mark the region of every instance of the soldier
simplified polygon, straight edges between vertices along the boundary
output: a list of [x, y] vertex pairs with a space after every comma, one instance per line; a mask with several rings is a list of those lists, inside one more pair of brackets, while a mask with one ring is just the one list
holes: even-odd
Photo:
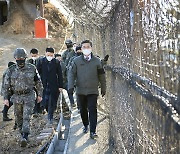
[[[68, 50], [64, 51], [64, 53], [62, 55], [62, 59], [65, 65], [66, 71], [65, 70], [66, 73], [65, 74], [66, 76], [64, 81], [66, 81], [64, 88], [68, 92], [68, 90], [67, 83], [68, 85], [67, 80], [67, 69], [68, 63], [71, 57], [75, 56], [75, 53], [73, 49], [73, 42], [70, 40], [66, 40], [65, 45], [66, 43], [67, 49]], [[68, 93], [68, 97], [69, 97], [70, 103], [72, 107], [75, 107], [74, 99], [72, 94], [70, 93]]]
[[69, 70], [72, 65], [73, 60], [77, 57], [81, 55], [82, 55], [81, 46], [80, 45], [76, 47], [74, 56], [70, 58], [70, 59], [67, 66], [67, 70]]
[[66, 62], [67, 55], [71, 52], [75, 51], [73, 49], [73, 42], [72, 41], [68, 39], [68, 40], [65, 41], [65, 42], [67, 49], [63, 52], [62, 57], [62, 59], [65, 64], [66, 65], [67, 65]]
[[[11, 90], [8, 97], [9, 102], [9, 106], [5, 105], [4, 106], [2, 113], [3, 111], [3, 121], [10, 121], [13, 119], [8, 117], [8, 112], [9, 108], [14, 104], [10, 101], [10, 98], [12, 94]], [[2, 82], [1, 92], [1, 96], [5, 96], [4, 95], [3, 93], [5, 92], [3, 92], [4, 90], [4, 78], [6, 74], [6, 70], [3, 75]], [[12, 62], [9, 62], [8, 65], [8, 67], [10, 67], [16, 63]], [[16, 127], [16, 124], [15, 125]]]
[[25, 63], [27, 56], [25, 49], [21, 48], [17, 48], [14, 53], [14, 57], [16, 61], [17, 64], [7, 69], [7, 72], [4, 79], [4, 101], [5, 105], [9, 106], [9, 99], [8, 101], [9, 92], [12, 91], [12, 95], [10, 99], [13, 102], [14, 106], [15, 120], [16, 118], [17, 126], [22, 136], [21, 141], [21, 146], [24, 147], [27, 145], [28, 136], [30, 132], [30, 120], [35, 103], [36, 98], [36, 94], [34, 90], [34, 87], [36, 87], [38, 95], [37, 98], [38, 102], [42, 101], [42, 89], [43, 91], [42, 83], [40, 79], [39, 75], [34, 65], [33, 65], [29, 63]]
[[[67, 87], [66, 83], [67, 85], [67, 81], [66, 68], [66, 67], [63, 61], [62, 62], [62, 58], [61, 54], [55, 54], [55, 58], [60, 61], [61, 68], [62, 70], [63, 84], [63, 88], [64, 90], [66, 86]], [[69, 111], [69, 108], [67, 104], [66, 103], [65, 98], [63, 94], [63, 91], [62, 93], [62, 106], [64, 111]]]
[[[73, 62], [74, 59], [79, 56], [82, 55], [81, 46], [80, 45], [76, 47], [75, 51], [75, 55], [70, 59], [68, 64], [67, 67], [67, 73], [69, 71], [72, 66]], [[78, 98], [76, 95], [77, 100], [77, 104], [78, 112], [80, 112], [80, 107]], [[69, 95], [71, 95], [70, 93]], [[75, 84], [75, 86], [76, 86], [76, 85]], [[75, 105], [74, 104], [74, 106], [75, 106]]]
[[98, 88], [100, 82], [101, 90], [101, 95], [104, 96], [106, 92], [106, 87], [105, 72], [102, 66], [100, 59], [92, 55], [92, 43], [90, 40], [86, 40], [81, 43], [81, 47], [83, 54], [84, 55], [79, 56], [73, 60], [73, 64], [71, 68], [68, 73], [68, 85], [69, 93], [73, 93], [75, 81], [76, 81], [76, 91], [80, 105], [80, 112], [82, 120], [84, 127], [83, 132], [86, 133], [88, 132], [88, 126], [90, 123], [90, 137], [93, 139], [97, 137], [96, 133], [97, 117], [97, 108]]

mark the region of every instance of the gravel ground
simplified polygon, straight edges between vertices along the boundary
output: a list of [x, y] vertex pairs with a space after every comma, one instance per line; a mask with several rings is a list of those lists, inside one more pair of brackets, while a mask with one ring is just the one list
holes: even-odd
[[[14, 119], [13, 106], [12, 106], [9, 111], [9, 117], [13, 118], [13, 120], [9, 122], [3, 122], [2, 117], [2, 113], [0, 116], [0, 136], [1, 140], [0, 149], [0, 154], [18, 154], [29, 154], [37, 152], [40, 147], [47, 141], [45, 140], [41, 140], [41, 141], [36, 139], [37, 137], [40, 133], [40, 131], [46, 127], [46, 115], [40, 115], [36, 118], [32, 118], [31, 125], [31, 133], [29, 137], [29, 143], [27, 147], [25, 148], [21, 148], [19, 144], [19, 134], [17, 130], [13, 130], [14, 123]], [[0, 85], [1, 87], [2, 75], [3, 73], [7, 67], [7, 63], [10, 61], [14, 60], [13, 57], [13, 51], [18, 47], [22, 47], [26, 49], [28, 53], [30, 49], [35, 47], [39, 49], [41, 53], [44, 53], [45, 48], [49, 45], [58, 49], [60, 45], [59, 41], [61, 41], [59, 39], [55, 39], [45, 40], [46, 39], [34, 40], [31, 36], [23, 35], [18, 35], [0, 34], [0, 45], [1, 43], [0, 50]], [[0, 99], [0, 112], [3, 108], [3, 100], [1, 96]], [[57, 124], [59, 115], [58, 113], [55, 115], [57, 120], [55, 120], [54, 125], [55, 129]]]

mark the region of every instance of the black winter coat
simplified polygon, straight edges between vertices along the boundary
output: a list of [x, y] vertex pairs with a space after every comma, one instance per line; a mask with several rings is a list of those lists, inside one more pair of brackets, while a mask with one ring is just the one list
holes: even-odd
[[44, 58], [40, 59], [37, 64], [37, 69], [39, 73], [40, 74], [44, 89], [45, 90], [47, 86], [47, 84], [49, 84], [50, 92], [53, 98], [58, 99], [59, 92], [59, 88], [63, 88], [63, 82], [62, 71], [61, 66], [59, 60], [58, 60], [54, 58], [49, 62], [46, 58], [45, 56]]

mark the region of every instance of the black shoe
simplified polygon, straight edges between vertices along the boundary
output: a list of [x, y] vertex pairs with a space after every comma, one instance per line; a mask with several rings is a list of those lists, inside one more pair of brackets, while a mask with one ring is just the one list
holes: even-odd
[[25, 140], [28, 141], [28, 133], [23, 133], [23, 138], [27, 139]]
[[104, 61], [108, 61], [109, 57], [109, 55], [107, 55], [104, 57]]
[[13, 127], [14, 130], [18, 129], [17, 128], [17, 123], [15, 123]]
[[34, 113], [33, 116], [33, 118], [37, 118], [38, 117], [38, 113]]
[[90, 138], [94, 139], [98, 137], [98, 135], [96, 133], [92, 132], [90, 134]]
[[76, 104], [74, 102], [72, 105], [71, 103], [71, 108], [75, 108], [76, 106]]
[[83, 129], [83, 133], [87, 133], [88, 131], [88, 126], [85, 126]]
[[7, 117], [3, 117], [3, 121], [10, 121], [14, 119]]

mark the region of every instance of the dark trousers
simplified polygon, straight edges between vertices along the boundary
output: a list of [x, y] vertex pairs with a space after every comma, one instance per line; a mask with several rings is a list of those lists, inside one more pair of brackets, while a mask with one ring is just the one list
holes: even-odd
[[7, 115], [9, 108], [14, 104], [10, 101], [9, 102], [9, 106], [5, 105], [4, 106], [3, 113], [3, 117], [7, 117]]
[[47, 94], [44, 98], [43, 103], [44, 110], [45, 108], [48, 113], [48, 120], [53, 120], [53, 116], [55, 109], [56, 111], [57, 103], [57, 98], [52, 96], [50, 93], [48, 96]]
[[90, 122], [90, 132], [96, 132], [97, 118], [97, 99], [98, 95], [94, 94], [89, 94], [91, 95], [78, 95], [78, 99], [80, 104], [80, 110], [82, 121], [84, 126], [88, 126]]
[[53, 115], [55, 110], [54, 107], [54, 103], [56, 103], [52, 101], [52, 97], [50, 94], [47, 100], [45, 101], [47, 101], [45, 107], [45, 108], [48, 113], [48, 120], [52, 120], [53, 119]]

